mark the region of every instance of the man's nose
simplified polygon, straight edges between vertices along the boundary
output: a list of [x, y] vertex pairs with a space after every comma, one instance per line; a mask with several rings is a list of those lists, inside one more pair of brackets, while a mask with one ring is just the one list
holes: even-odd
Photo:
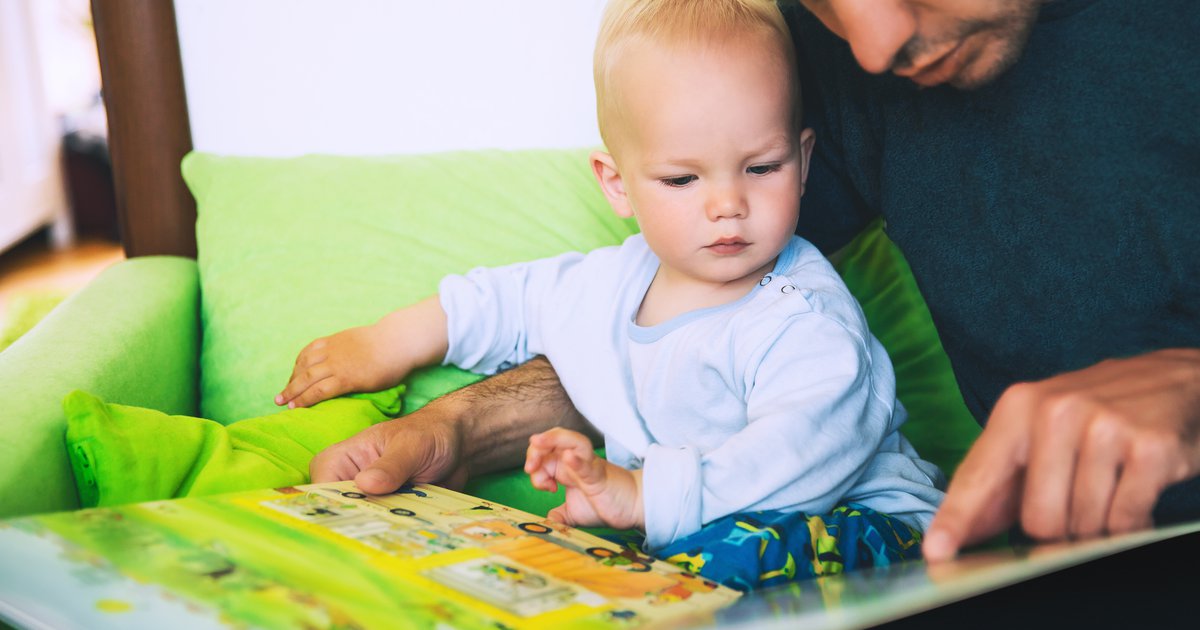
[[916, 33], [917, 25], [916, 16], [910, 0], [845, 0], [837, 10], [837, 17], [841, 24], [843, 37], [848, 41], [859, 64], [866, 71], [878, 74], [890, 69], [898, 52]]
[[746, 201], [744, 192], [740, 186], [731, 183], [718, 186], [713, 189], [709, 196], [706, 210], [709, 220], [714, 221], [724, 218], [744, 218], [748, 213], [748, 205]]

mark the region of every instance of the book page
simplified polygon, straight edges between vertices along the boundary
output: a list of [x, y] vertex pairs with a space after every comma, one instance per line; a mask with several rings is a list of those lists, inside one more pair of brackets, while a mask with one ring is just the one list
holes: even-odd
[[875, 625], [1146, 544], [1200, 531], [1200, 522], [1095, 540], [966, 553], [956, 561], [931, 566], [919, 561], [793, 583], [744, 595], [603, 539], [524, 512], [434, 486], [405, 486], [393, 494], [373, 496], [359, 492], [351, 481], [32, 516], [0, 522], [0, 618], [21, 627], [318, 628], [603, 628], [709, 626], [741, 628], [856, 628]]
[[7, 568], [0, 580], [0, 613], [23, 625], [107, 627], [193, 625], [199, 627], [446, 627], [479, 628], [637, 627], [702, 623], [738, 598], [740, 593], [587, 533], [527, 513], [434, 486], [405, 486], [393, 494], [374, 496], [359, 492], [351, 481], [201, 498], [188, 498], [30, 517], [0, 523], [0, 553], [40, 576], [21, 575]]

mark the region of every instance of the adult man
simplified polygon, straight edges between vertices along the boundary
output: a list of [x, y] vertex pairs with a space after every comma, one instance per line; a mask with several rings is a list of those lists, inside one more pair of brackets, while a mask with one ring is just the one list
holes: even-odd
[[[1165, 488], [1200, 474], [1200, 221], [1200, 133], [1193, 117], [1200, 108], [1200, 13], [1181, 0], [805, 0], [807, 11], [787, 6], [805, 73], [806, 109], [819, 136], [800, 231], [828, 252], [840, 247], [873, 216], [884, 216], [889, 234], [905, 254], [929, 305], [968, 404], [986, 429], [957, 472], [943, 506], [925, 538], [925, 554], [938, 561], [1017, 522], [1038, 539], [1088, 536], [1147, 527], [1157, 518], [1200, 516], [1200, 493], [1187, 484], [1167, 490], [1156, 514], [1152, 509]], [[519, 463], [527, 435], [557, 424], [586, 430], [545, 362], [535, 362], [433, 403], [406, 421], [381, 425], [318, 456], [313, 465], [314, 480], [354, 477], [368, 491], [387, 491], [406, 479], [459, 481], [467, 472]]]
[[[1168, 485], [1200, 473], [1200, 284], [1193, 279], [1199, 269], [1200, 141], [1193, 115], [1200, 103], [1196, 11], [1181, 2], [928, 0], [910, 1], [813, 0], [792, 19], [811, 76], [808, 109], [818, 136], [815, 161], [801, 231], [828, 251], [839, 247], [866, 219], [882, 213], [889, 234], [906, 255], [930, 308], [968, 405], [986, 429], [960, 468], [923, 545], [929, 559], [950, 557], [960, 545], [1000, 531], [1018, 517], [1026, 532], [1041, 540], [1149, 527], [1155, 500]], [[1185, 516], [1178, 500], [1163, 505], [1159, 517]]]

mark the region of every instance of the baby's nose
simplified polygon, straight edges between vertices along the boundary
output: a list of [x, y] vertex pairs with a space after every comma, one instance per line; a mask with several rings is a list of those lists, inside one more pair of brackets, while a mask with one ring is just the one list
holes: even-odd
[[708, 212], [709, 219], [714, 221], [723, 218], [744, 218], [748, 210], [745, 197], [741, 190], [735, 186], [726, 186], [714, 191], [708, 202]]

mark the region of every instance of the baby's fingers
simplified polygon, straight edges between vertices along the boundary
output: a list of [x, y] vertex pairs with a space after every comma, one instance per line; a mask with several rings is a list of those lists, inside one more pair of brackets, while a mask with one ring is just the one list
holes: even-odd
[[531, 443], [527, 449], [526, 460], [524, 466], [524, 471], [531, 474], [541, 467], [546, 454], [545, 450]]
[[311, 380], [302, 373], [300, 374], [293, 374], [283, 391], [276, 395], [274, 401], [276, 405], [290, 405], [294, 399], [306, 390], [312, 384]]
[[314, 383], [329, 375], [327, 372], [322, 372], [314, 369], [326, 360], [322, 351], [326, 344], [325, 339], [321, 338], [314, 341], [301, 350], [296, 359], [287, 385], [283, 391], [275, 397], [275, 404], [282, 405], [289, 403]]
[[302, 349], [295, 360], [292, 375], [293, 380], [305, 370], [314, 364], [322, 362], [327, 358], [325, 349], [327, 345], [327, 338], [318, 338], [307, 345]]
[[586, 459], [587, 455], [592, 452], [590, 440], [582, 434], [571, 430], [560, 428], [555, 428], [535, 435], [530, 438], [531, 445], [548, 450], [556, 450], [561, 452], [574, 451], [582, 458]]
[[573, 526], [575, 525], [574, 520], [570, 518], [569, 512], [564, 504], [550, 510], [547, 514], [547, 520]]
[[557, 482], [552, 474], [543, 469], [539, 469], [530, 474], [531, 485], [536, 489], [548, 492], [557, 492], [558, 488]]
[[548, 450], [538, 447], [531, 443], [528, 449], [524, 471], [530, 475], [531, 484], [537, 489], [550, 492], [557, 492], [557, 483], [554, 478], [554, 471], [557, 461], [553, 449]]
[[289, 408], [298, 407], [308, 407], [346, 393], [350, 390], [335, 376], [330, 376], [312, 384], [289, 403]]
[[569, 480], [569, 486], [579, 488], [588, 491], [598, 484], [602, 486], [606, 477], [605, 473], [604, 462], [597, 460], [589, 450], [586, 457], [581, 457], [576, 451], [567, 451], [561, 458], [561, 464]]
[[290, 408], [301, 407], [307, 407], [322, 401], [343, 394], [348, 390], [332, 372], [322, 364], [318, 365], [305, 371], [300, 378], [290, 382], [281, 394], [276, 397], [276, 404], [286, 405]]

